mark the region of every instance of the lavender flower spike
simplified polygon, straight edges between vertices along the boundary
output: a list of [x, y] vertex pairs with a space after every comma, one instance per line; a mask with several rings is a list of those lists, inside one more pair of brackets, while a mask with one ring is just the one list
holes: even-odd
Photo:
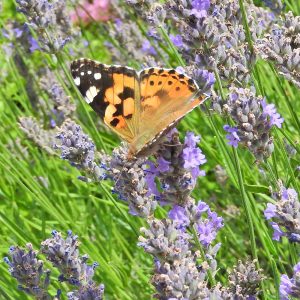
[[300, 16], [293, 16], [293, 13], [290, 11], [289, 13], [285, 14], [284, 19], [281, 20], [281, 24], [274, 24], [274, 25], [268, 34], [265, 34], [264, 38], [258, 41], [257, 48], [261, 56], [265, 59], [274, 63], [280, 74], [293, 83], [299, 88], [300, 86], [300, 49], [299, 45], [300, 23]]
[[[151, 187], [150, 191], [158, 197], [161, 204], [169, 203], [183, 205], [196, 184], [197, 178], [206, 175], [204, 171], [199, 169], [206, 161], [205, 156], [197, 145], [200, 140], [200, 137], [191, 132], [186, 133], [184, 144], [180, 142], [177, 130], [173, 129], [167, 136], [168, 143], [162, 144], [157, 153], [157, 159], [155, 163], [151, 162], [149, 164], [150, 168], [146, 170], [150, 173], [146, 178], [148, 182], [148, 186]], [[158, 193], [154, 179], [158, 178], [162, 189], [162, 193]]]
[[[65, 2], [57, 0], [50, 1], [44, 0], [16, 0], [17, 4], [17, 10], [22, 13], [26, 16], [29, 22], [28, 23], [31, 27], [39, 32], [39, 42], [41, 46], [41, 50], [51, 53], [55, 53], [59, 51], [64, 47], [66, 43], [70, 41], [71, 37], [71, 24], [67, 15]], [[51, 39], [48, 37], [51, 36]]]
[[268, 203], [264, 213], [266, 219], [269, 220], [270, 224], [274, 230], [273, 239], [279, 241], [284, 235], [288, 238], [290, 242], [300, 243], [300, 204], [298, 198], [297, 192], [291, 188], [287, 189], [283, 186], [281, 181], [279, 181], [279, 192], [273, 194], [273, 198], [277, 200], [276, 204]]
[[127, 201], [129, 206], [129, 213], [142, 217], [148, 217], [152, 216], [157, 205], [155, 198], [149, 191], [149, 186], [146, 179], [147, 177], [146, 172], [143, 167], [146, 158], [140, 158], [132, 160], [127, 160], [128, 151], [128, 147], [121, 145], [120, 147], [114, 150], [112, 156], [108, 157], [103, 155], [101, 161], [106, 163], [106, 176], [115, 182], [115, 186], [113, 192], [117, 194], [121, 200]]
[[78, 247], [79, 247], [79, 243], [77, 239], [77, 236], [73, 235], [71, 231], [68, 231], [68, 235], [66, 239], [63, 239], [60, 233], [54, 230], [52, 233], [52, 237], [42, 242], [42, 252], [53, 265], [60, 270], [61, 274], [59, 277], [59, 281], [68, 281], [70, 284], [78, 286], [84, 286], [90, 282], [94, 274], [94, 269], [98, 264], [87, 265], [86, 262], [89, 256], [85, 255], [80, 257]]
[[[254, 155], [259, 162], [270, 156], [274, 149], [273, 140], [271, 136], [270, 131], [273, 126], [281, 127], [283, 120], [276, 110], [275, 106], [272, 104], [267, 104], [264, 98], [260, 96], [256, 96], [254, 89], [246, 89], [231, 87], [229, 96], [226, 104], [223, 104], [223, 109], [224, 113], [231, 115], [236, 124], [235, 128], [225, 124], [224, 128], [229, 134], [226, 136], [232, 146], [237, 147], [238, 143], [247, 147]], [[218, 108], [218, 103], [214, 106]]]
[[18, 247], [10, 247], [11, 262], [7, 257], [3, 260], [10, 266], [9, 270], [12, 276], [17, 279], [19, 284], [18, 288], [23, 291], [32, 296], [36, 299], [41, 300], [50, 300], [51, 298], [47, 291], [50, 281], [50, 270], [43, 270], [43, 262], [37, 259], [37, 251], [33, 250], [32, 245], [30, 244], [26, 244], [27, 250], [22, 249]]
[[294, 271], [292, 278], [290, 278], [286, 275], [281, 275], [280, 288], [279, 287], [280, 295], [280, 299], [283, 300], [287, 300], [292, 299], [289, 297], [292, 297], [296, 299], [300, 299], [300, 263], [297, 263], [294, 267], [293, 271]]
[[243, 263], [239, 261], [237, 266], [235, 266], [233, 270], [229, 276], [229, 290], [236, 296], [230, 299], [256, 299], [259, 293], [259, 286], [264, 277], [261, 269], [257, 270], [255, 266], [255, 261], [247, 261]]
[[155, 273], [152, 278], [152, 282], [158, 294], [154, 295], [160, 299], [205, 299], [200, 297], [207, 292], [205, 277], [205, 272], [197, 268], [193, 255], [189, 249], [189, 244], [191, 236], [179, 229], [176, 229], [176, 221], [168, 219], [160, 220], [154, 219], [148, 221], [149, 229], [142, 228], [141, 231], [144, 235], [139, 238], [139, 246], [143, 247], [147, 253], [149, 253], [155, 257]]
[[96, 152], [96, 148], [89, 136], [83, 133], [81, 127], [73, 121], [68, 118], [62, 125], [59, 132], [56, 137], [58, 142], [55, 144], [55, 148], [61, 150], [61, 158], [67, 160], [74, 166], [87, 172], [91, 175], [97, 180], [103, 177], [103, 170], [96, 164], [95, 160]]

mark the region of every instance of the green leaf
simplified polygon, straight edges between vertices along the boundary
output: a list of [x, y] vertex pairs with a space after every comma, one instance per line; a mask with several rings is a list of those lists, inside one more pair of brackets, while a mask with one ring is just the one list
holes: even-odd
[[244, 185], [246, 190], [247, 191], [253, 193], [259, 194], [257, 193], [269, 194], [269, 187], [264, 186], [260, 185], [250, 185], [246, 184]]

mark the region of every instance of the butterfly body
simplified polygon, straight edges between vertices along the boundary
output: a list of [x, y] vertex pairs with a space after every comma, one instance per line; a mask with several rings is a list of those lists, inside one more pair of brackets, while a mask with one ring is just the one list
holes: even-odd
[[95, 61], [86, 59], [79, 59], [72, 62], [71, 67], [71, 71], [75, 84], [86, 101], [100, 117], [107, 126], [115, 132], [123, 139], [128, 142], [129, 148], [128, 157], [145, 156], [152, 152], [158, 142], [162, 139], [163, 135], [176, 125], [181, 118], [196, 107], [206, 99], [206, 95], [198, 95], [199, 92], [197, 84], [190, 78], [171, 69], [150, 68], [137, 72], [132, 68], [121, 66], [111, 66], [99, 63]]

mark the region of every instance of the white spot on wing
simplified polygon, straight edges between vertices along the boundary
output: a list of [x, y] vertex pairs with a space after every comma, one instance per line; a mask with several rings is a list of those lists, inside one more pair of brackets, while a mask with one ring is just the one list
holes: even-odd
[[101, 74], [99, 73], [95, 73], [94, 75], [94, 79], [97, 80], [101, 78]]
[[88, 75], [92, 74], [92, 71], [88, 70], [90, 71], [87, 71], [87, 74], [90, 74]]
[[77, 77], [74, 79], [75, 85], [79, 86], [80, 84], [80, 77]]
[[84, 76], [84, 72], [81, 72], [80, 75], [83, 76]]
[[91, 86], [87, 91], [86, 94], [85, 99], [87, 103], [89, 103], [93, 102], [94, 98], [98, 93], [98, 91], [96, 87], [95, 86]]

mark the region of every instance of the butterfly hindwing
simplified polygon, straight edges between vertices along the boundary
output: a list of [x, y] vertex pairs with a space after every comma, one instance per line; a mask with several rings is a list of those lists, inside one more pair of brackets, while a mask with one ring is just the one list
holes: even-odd
[[130, 143], [136, 134], [137, 120], [135, 115], [136, 105], [140, 98], [138, 78], [135, 70], [126, 67], [118, 66], [109, 66], [86, 59], [79, 59], [71, 63], [71, 72], [75, 83], [85, 100], [101, 118], [105, 124], [118, 134], [124, 139]]

